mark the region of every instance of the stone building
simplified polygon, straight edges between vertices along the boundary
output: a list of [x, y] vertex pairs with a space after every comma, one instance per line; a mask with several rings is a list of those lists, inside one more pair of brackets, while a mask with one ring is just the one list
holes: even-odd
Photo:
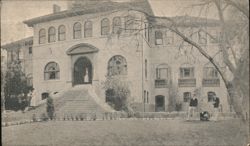
[[[128, 2], [119, 2], [105, 1], [89, 3], [82, 5], [78, 3], [71, 4], [68, 10], [60, 11], [59, 6], [54, 6], [54, 13], [24, 21], [24, 23], [33, 28], [34, 33], [32, 37], [3, 46], [8, 52], [8, 64], [16, 57], [23, 60], [23, 67], [26, 74], [30, 76], [37, 95], [35, 99], [37, 104], [44, 102], [42, 96], [48, 92], [59, 93], [66, 92], [78, 87], [89, 90], [93, 90], [94, 94], [105, 104], [107, 93], [103, 88], [103, 83], [108, 76], [115, 76], [128, 82], [130, 93], [128, 100], [132, 108], [138, 111], [159, 112], [177, 110], [187, 110], [189, 100], [194, 92], [198, 94], [199, 107], [205, 110], [212, 107], [212, 96], [214, 92], [221, 100], [221, 110], [226, 113], [229, 109], [227, 98], [227, 92], [223, 82], [220, 76], [216, 70], [205, 57], [200, 54], [195, 48], [185, 42], [174, 32], [169, 29], [170, 25], [168, 17], [155, 17], [150, 5], [147, 0], [133, 0]], [[195, 42], [203, 46], [206, 50], [215, 60], [221, 68], [224, 68], [219, 47], [219, 33], [218, 22], [215, 20], [187, 16], [171, 17], [170, 19], [176, 22], [176, 27]], [[23, 58], [13, 55], [13, 51], [17, 53], [20, 49], [24, 52]], [[180, 109], [176, 109], [176, 105], [181, 105]], [[213, 39], [206, 33], [213, 34]]]

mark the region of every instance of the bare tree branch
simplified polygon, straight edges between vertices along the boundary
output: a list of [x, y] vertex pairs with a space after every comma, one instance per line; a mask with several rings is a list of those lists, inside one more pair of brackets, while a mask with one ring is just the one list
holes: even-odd
[[[226, 2], [227, 4], [232, 6], [237, 9], [249, 19], [249, 9], [247, 9], [247, 6], [243, 6], [245, 5], [238, 3], [240, 2], [237, 3], [231, 0], [225, 0], [225, 4]], [[248, 3], [247, 5], [249, 5]]]

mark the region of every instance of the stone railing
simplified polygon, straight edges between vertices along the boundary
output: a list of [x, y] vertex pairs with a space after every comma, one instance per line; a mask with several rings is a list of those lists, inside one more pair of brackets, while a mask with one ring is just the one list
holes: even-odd
[[167, 88], [168, 86], [168, 80], [164, 79], [156, 79], [155, 82], [155, 88]]
[[179, 87], [195, 87], [196, 85], [196, 79], [194, 78], [190, 78], [192, 79], [178, 79], [178, 83]]
[[205, 87], [216, 87], [220, 86], [220, 79], [215, 79], [217, 78], [213, 79], [203, 79], [202, 82], [202, 86]]

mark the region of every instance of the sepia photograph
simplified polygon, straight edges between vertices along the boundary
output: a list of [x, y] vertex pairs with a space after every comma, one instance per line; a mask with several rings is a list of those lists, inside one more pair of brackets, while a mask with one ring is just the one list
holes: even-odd
[[0, 4], [1, 16], [1, 98], [1, 146], [7, 146], [250, 146], [249, 77], [249, 0], [2, 0]]

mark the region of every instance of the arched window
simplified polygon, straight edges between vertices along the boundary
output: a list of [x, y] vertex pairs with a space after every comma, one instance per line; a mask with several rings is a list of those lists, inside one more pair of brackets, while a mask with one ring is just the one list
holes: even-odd
[[56, 29], [54, 27], [50, 27], [48, 31], [48, 42], [55, 42], [56, 38]]
[[46, 41], [46, 30], [45, 29], [41, 29], [39, 32], [39, 44], [44, 44]]
[[60, 25], [62, 26], [59, 26], [58, 31], [58, 40], [61, 41], [65, 40], [66, 39], [65, 35], [66, 37], [66, 29], [64, 25]]
[[101, 21], [101, 35], [108, 35], [110, 30], [110, 24], [109, 19], [105, 18]]
[[92, 37], [92, 22], [91, 21], [87, 21], [86, 23], [85, 21], [84, 28], [84, 37]]
[[81, 27], [81, 23], [77, 22], [76, 22], [73, 27], [73, 38], [76, 39], [77, 39], [81, 38], [82, 32]]
[[109, 76], [118, 75], [126, 75], [127, 73], [127, 63], [125, 58], [119, 55], [115, 55], [117, 56], [114, 56], [109, 60], [108, 65], [108, 74]]
[[121, 18], [119, 17], [114, 17], [113, 20], [113, 32], [114, 34], [118, 34], [121, 28]]
[[155, 44], [158, 45], [162, 45], [163, 43], [163, 35], [161, 31], [155, 31]]
[[45, 67], [44, 74], [44, 79], [47, 80], [59, 79], [59, 74], [60, 72], [58, 64], [54, 62], [52, 62], [48, 63]]

